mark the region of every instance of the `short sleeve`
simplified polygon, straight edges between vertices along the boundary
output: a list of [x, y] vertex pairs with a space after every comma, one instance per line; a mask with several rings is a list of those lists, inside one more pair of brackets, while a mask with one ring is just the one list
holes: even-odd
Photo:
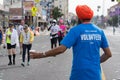
[[66, 36], [65, 36], [61, 42], [61, 44], [67, 47], [67, 48], [71, 48], [75, 43], [76, 42], [76, 38], [75, 33], [73, 29], [72, 28]]
[[103, 31], [102, 32], [102, 37], [101, 41], [102, 39], [101, 44], [101, 48], [105, 48], [109, 47], [107, 39]]

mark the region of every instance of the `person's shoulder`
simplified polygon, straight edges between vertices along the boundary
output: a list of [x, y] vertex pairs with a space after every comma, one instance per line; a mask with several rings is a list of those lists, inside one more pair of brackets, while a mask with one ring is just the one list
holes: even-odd
[[70, 28], [69, 31], [70, 32], [76, 32], [77, 29], [76, 26], [74, 26]]
[[95, 29], [96, 30], [98, 30], [96, 31], [102, 34], [104, 33], [103, 29], [102, 29], [98, 26], [94, 24], [92, 24]]
[[25, 33], [24, 29], [23, 31], [19, 32], [22, 34]]
[[6, 31], [7, 33], [9, 30], [9, 28], [7, 28]]
[[80, 27], [82, 26], [80, 25], [76, 25], [72, 27], [71, 30], [76, 30]]
[[17, 27], [21, 27], [20, 28], [24, 26], [20, 25]]
[[18, 31], [15, 29], [13, 29], [13, 31]]
[[59, 25], [54, 25], [57, 27], [59, 27]]
[[103, 31], [100, 27], [94, 24], [92, 24], [94, 28], [95, 28], [100, 31]]

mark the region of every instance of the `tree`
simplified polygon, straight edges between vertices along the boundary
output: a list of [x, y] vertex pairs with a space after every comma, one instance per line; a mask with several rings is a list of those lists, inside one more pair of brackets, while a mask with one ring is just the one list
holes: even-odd
[[108, 19], [107, 23], [108, 21], [108, 25], [109, 24], [112, 26], [118, 27], [118, 16], [116, 15], [114, 16], [113, 16], [109, 19]]
[[57, 20], [59, 17], [63, 16], [63, 13], [62, 13], [60, 8], [56, 7], [55, 7], [52, 12], [52, 17]]
[[117, 28], [118, 24], [117, 26], [118, 22], [118, 16], [113, 16], [112, 19], [113, 26], [116, 26]]

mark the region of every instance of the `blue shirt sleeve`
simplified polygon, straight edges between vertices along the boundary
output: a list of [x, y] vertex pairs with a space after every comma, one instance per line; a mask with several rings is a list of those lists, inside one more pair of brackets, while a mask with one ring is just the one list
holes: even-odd
[[73, 29], [72, 28], [66, 36], [65, 36], [61, 42], [61, 44], [67, 47], [68, 48], [72, 48], [70, 47], [74, 45], [76, 41], [76, 37], [75, 33]]
[[103, 31], [102, 32], [102, 37], [101, 48], [105, 48], [109, 47], [107, 39]]

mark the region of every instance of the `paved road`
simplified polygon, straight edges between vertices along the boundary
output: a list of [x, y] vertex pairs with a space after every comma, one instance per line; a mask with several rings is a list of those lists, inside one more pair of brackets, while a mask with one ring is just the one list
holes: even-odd
[[112, 29], [113, 28], [109, 27], [105, 30], [104, 30], [109, 40], [110, 46], [112, 52], [112, 56], [113, 55], [111, 59], [110, 59], [106, 62], [102, 64], [103, 69], [106, 77], [106, 80], [120, 80], [120, 43], [119, 45], [120, 41], [120, 28], [116, 28], [115, 36], [114, 33], [113, 35]]
[[[59, 55], [55, 57], [45, 58], [46, 59], [31, 60], [30, 66], [27, 66], [23, 67], [19, 64], [21, 64], [21, 58], [20, 60], [21, 55], [19, 55], [19, 50], [17, 50], [16, 66], [7, 66], [8, 60], [7, 56], [1, 56], [0, 59], [0, 80], [69, 80], [70, 70], [71, 69], [72, 53], [71, 49], [69, 50], [68, 50], [63, 54]], [[102, 64], [103, 69], [106, 77], [106, 80], [120, 80], [120, 79], [117, 78], [120, 78], [120, 71], [119, 66], [120, 68], [120, 59], [119, 61], [120, 53], [120, 43], [119, 45], [120, 39], [119, 30], [117, 30], [115, 35], [112, 34], [112, 28], [106, 28], [108, 29], [104, 30], [108, 38], [110, 43], [110, 47], [113, 53], [113, 57], [106, 62]], [[34, 41], [32, 49], [38, 50], [41, 51], [45, 51], [50, 49], [50, 45], [49, 36], [48, 37], [49, 32], [41, 32], [39, 37], [35, 37], [35, 41]]]

